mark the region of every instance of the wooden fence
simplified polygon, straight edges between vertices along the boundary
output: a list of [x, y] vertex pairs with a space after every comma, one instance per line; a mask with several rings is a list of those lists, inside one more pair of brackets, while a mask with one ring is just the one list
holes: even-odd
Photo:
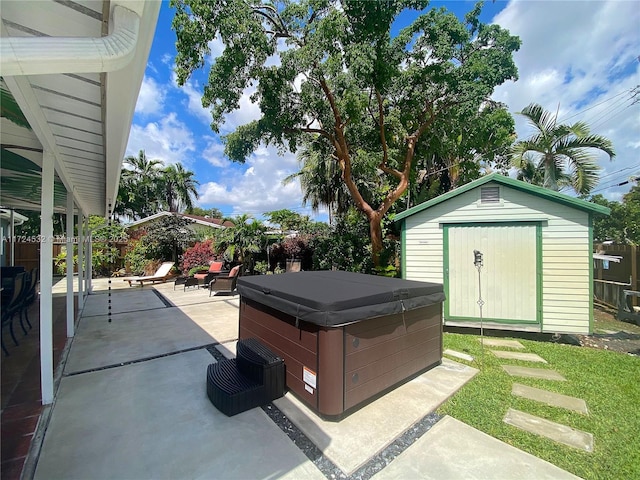
[[[15, 257], [14, 266], [23, 266], [27, 272], [35, 267], [39, 267], [40, 261], [40, 242], [6, 242], [5, 260], [8, 266], [11, 253], [11, 249], [15, 247]], [[119, 249], [119, 257], [116, 263], [113, 267], [114, 271], [120, 268], [124, 265], [124, 257], [128, 243], [126, 242], [118, 242], [112, 244]], [[56, 263], [55, 258], [62, 252], [66, 245], [65, 243], [52, 243], [53, 255], [53, 269], [54, 275], [58, 274], [56, 267]], [[77, 272], [77, 266], [74, 266], [74, 272]]]

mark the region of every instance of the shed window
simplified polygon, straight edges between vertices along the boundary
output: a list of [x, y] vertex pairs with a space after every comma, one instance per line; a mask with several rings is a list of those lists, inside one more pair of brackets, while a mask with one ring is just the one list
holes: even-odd
[[481, 187], [481, 204], [496, 203], [500, 203], [500, 196], [499, 187]]

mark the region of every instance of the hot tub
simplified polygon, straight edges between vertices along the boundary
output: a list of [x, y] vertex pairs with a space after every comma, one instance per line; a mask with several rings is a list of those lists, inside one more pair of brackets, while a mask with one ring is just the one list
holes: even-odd
[[445, 299], [442, 284], [413, 281], [338, 271], [312, 271], [274, 275], [240, 277], [236, 286], [240, 294], [239, 339], [256, 338], [285, 360], [286, 386], [311, 408], [323, 415], [336, 417], [418, 374], [440, 364], [442, 359], [442, 303]]

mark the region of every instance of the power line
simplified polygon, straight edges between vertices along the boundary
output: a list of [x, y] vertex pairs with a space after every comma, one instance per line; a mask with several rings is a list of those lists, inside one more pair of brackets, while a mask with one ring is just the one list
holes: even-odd
[[626, 185], [627, 184], [640, 181], [640, 176], [634, 176], [636, 177], [631, 176], [633, 177], [629, 177], [629, 179], [619, 183], [610, 185], [603, 187], [602, 187], [591, 192], [591, 194], [597, 193], [601, 191], [606, 190], [617, 187]]
[[609, 173], [606, 175], [601, 176], [600, 179], [601, 180], [604, 178], [614, 175], [626, 170], [629, 170], [637, 167], [633, 166], [629, 166], [613, 172]]
[[627, 109], [631, 107], [634, 103], [630, 103], [630, 104], [621, 109], [617, 112], [612, 112], [609, 114], [604, 116], [600, 118], [600, 120], [591, 125], [591, 128], [597, 128], [611, 121], [616, 118], [621, 114]]
[[631, 92], [631, 90], [625, 90], [615, 95], [593, 105], [570, 116], [559, 119], [558, 122], [565, 122], [565, 121], [582, 114], [598, 106], [614, 99], [618, 97], [627, 93]]

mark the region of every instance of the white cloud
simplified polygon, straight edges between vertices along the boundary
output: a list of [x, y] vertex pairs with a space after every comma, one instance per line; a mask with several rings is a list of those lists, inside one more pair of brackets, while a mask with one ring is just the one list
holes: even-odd
[[162, 112], [167, 91], [166, 87], [160, 85], [151, 77], [145, 75], [142, 82], [135, 108], [135, 112], [144, 115], [158, 114]]
[[208, 162], [215, 167], [219, 167], [223, 168], [229, 166], [231, 162], [224, 156], [224, 145], [212, 137], [205, 137], [206, 143], [206, 147], [202, 153], [202, 157]]
[[166, 165], [179, 162], [188, 167], [193, 163], [193, 156], [191, 152], [195, 151], [195, 145], [192, 132], [184, 123], [178, 120], [174, 112], [162, 118], [159, 122], [151, 122], [145, 125], [133, 124], [131, 130], [126, 155], [136, 155], [140, 150], [144, 150], [148, 158], [162, 160]]
[[[519, 72], [519, 81], [507, 83], [497, 88], [493, 97], [508, 104], [510, 111], [516, 113], [530, 103], [540, 103], [546, 110], [559, 113], [559, 120], [568, 123], [587, 121], [594, 132], [612, 139], [617, 155], [612, 163], [605, 154], [598, 156], [599, 163], [603, 167], [602, 180], [596, 190], [612, 199], [618, 197], [620, 191], [628, 191], [629, 185], [611, 189], [605, 187], [623, 181], [633, 174], [640, 175], [640, 149], [636, 139], [640, 137], [640, 103], [632, 106], [629, 92], [640, 82], [640, 69], [637, 56], [640, 51], [640, 10], [635, 2], [617, 1], [567, 2], [539, 2], [523, 0], [513, 0], [493, 20], [522, 39], [521, 49], [514, 56]], [[521, 116], [515, 115], [518, 138], [525, 138], [532, 132]]]
[[172, 55], [168, 53], [161, 56], [161, 63], [162, 63], [170, 68], [172, 68], [173, 64], [173, 55]]
[[256, 91], [255, 87], [249, 87], [244, 90], [239, 102], [239, 108], [229, 114], [225, 118], [225, 123], [220, 126], [221, 133], [224, 134], [234, 131], [237, 127], [248, 123], [261, 117], [261, 112], [258, 102], [254, 103], [250, 98]]
[[208, 42], [208, 46], [210, 50], [210, 54], [205, 59], [206, 63], [211, 64], [215, 61], [215, 59], [221, 55], [224, 50], [225, 46], [219, 33], [213, 41]]
[[172, 74], [172, 84], [181, 92], [186, 95], [187, 99], [185, 103], [185, 106], [188, 112], [195, 117], [205, 125], [210, 125], [211, 121], [211, 115], [209, 109], [202, 107], [202, 93], [197, 82], [189, 80], [181, 87], [177, 87], [177, 77], [174, 71]]
[[[282, 185], [282, 180], [287, 176], [297, 171], [298, 167], [295, 155], [288, 153], [283, 156], [279, 156], [274, 147], [260, 147], [247, 161], [243, 169], [225, 169], [216, 182], [209, 182], [201, 185], [199, 203], [203, 205], [220, 208], [220, 205], [232, 205], [232, 215], [247, 213], [260, 217], [264, 212], [286, 208], [297, 211], [303, 214], [309, 214], [308, 209], [301, 209], [301, 189], [298, 181], [291, 182], [287, 186]], [[224, 213], [228, 212], [223, 208]]]
[[[239, 126], [260, 118], [261, 114], [259, 104], [252, 101], [250, 97], [255, 91], [255, 87], [248, 87], [243, 93], [239, 101], [239, 108], [229, 114], [225, 118], [225, 122], [220, 127], [220, 132], [224, 134], [232, 132]], [[209, 126], [212, 120], [211, 114], [209, 109], [202, 106], [202, 89], [197, 82], [187, 81], [183, 86], [177, 88], [187, 96], [186, 107], [188, 112], [197, 118], [204, 124]], [[175, 73], [172, 79], [175, 85]]]

